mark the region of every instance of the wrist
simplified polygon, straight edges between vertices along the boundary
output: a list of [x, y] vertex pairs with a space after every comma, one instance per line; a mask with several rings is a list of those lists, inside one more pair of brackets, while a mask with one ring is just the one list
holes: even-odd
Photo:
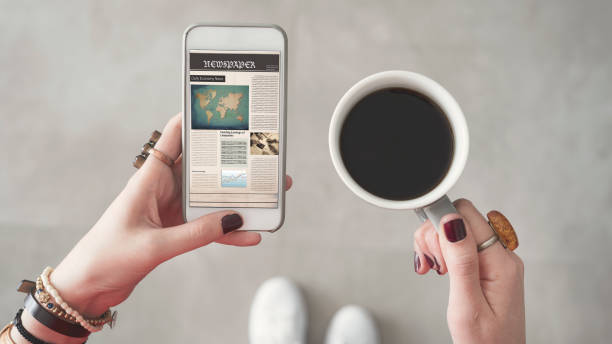
[[49, 280], [64, 301], [72, 308], [78, 312], [84, 317], [89, 318], [97, 317], [104, 313], [111, 306], [104, 303], [103, 295], [91, 286], [96, 285], [92, 276], [87, 273], [88, 269], [80, 269], [86, 273], [81, 274], [75, 273], [74, 270], [65, 269], [62, 262], [50, 275]]

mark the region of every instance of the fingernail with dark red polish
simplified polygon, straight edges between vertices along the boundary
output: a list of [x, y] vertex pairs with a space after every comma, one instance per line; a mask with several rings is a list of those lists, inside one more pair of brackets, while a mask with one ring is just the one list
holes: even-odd
[[415, 251], [414, 256], [414, 264], [415, 272], [419, 272], [417, 271], [419, 270], [421, 265], [419, 256]]
[[435, 266], [433, 261], [432, 258], [425, 254], [424, 255], [429, 266], [429, 267], [433, 269], [434, 267]]
[[462, 219], [454, 219], [444, 224], [444, 231], [447, 239], [451, 242], [458, 242], [466, 237], [466, 232], [464, 223]]
[[222, 218], [222, 224], [223, 232], [226, 233], [233, 231], [239, 228], [243, 225], [243, 221], [240, 215], [236, 214], [229, 214], [231, 215], [227, 215]]

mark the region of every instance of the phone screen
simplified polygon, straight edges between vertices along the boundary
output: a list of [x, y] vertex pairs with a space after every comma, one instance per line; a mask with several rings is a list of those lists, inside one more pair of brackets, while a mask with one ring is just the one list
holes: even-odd
[[279, 199], [280, 99], [281, 76], [279, 68], [280, 51], [233, 51], [189, 50], [189, 86], [186, 90], [191, 113], [188, 117], [189, 124], [189, 203], [190, 207], [277, 208]]

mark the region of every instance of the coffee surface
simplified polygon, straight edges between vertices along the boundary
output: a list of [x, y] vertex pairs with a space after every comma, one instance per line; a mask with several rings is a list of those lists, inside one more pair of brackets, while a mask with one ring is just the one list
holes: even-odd
[[367, 191], [380, 197], [391, 200], [408, 200], [422, 196], [437, 186], [448, 172], [453, 157], [453, 134], [448, 120], [439, 107], [424, 96], [413, 91], [401, 88], [389, 88], [376, 91], [364, 97], [352, 108], [344, 122], [340, 136], [340, 151], [344, 165], [354, 180]]

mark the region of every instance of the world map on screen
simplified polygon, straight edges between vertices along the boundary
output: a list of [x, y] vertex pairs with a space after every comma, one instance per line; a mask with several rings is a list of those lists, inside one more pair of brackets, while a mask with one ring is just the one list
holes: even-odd
[[249, 130], [249, 86], [237, 85], [191, 85], [191, 91], [192, 129], [238, 130]]

